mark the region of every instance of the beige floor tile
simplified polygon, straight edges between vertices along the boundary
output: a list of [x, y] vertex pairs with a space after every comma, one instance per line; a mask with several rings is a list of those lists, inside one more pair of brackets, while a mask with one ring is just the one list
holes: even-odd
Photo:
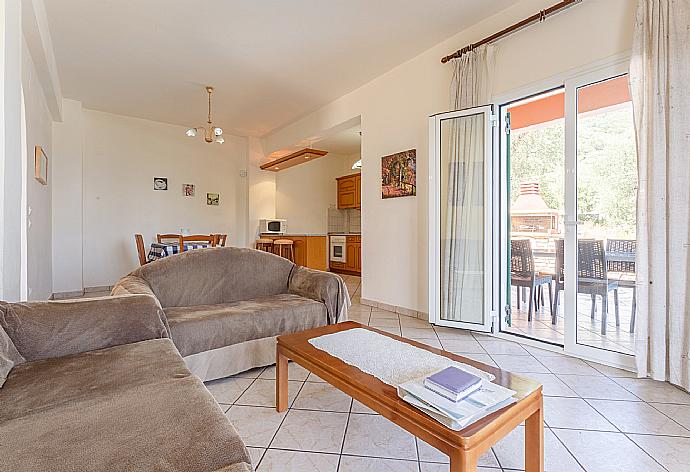
[[405, 431], [382, 416], [353, 414], [350, 418], [343, 448], [343, 454], [417, 460], [417, 453], [414, 436]]
[[559, 374], [586, 375], [603, 375], [582, 360], [564, 356], [562, 357], [546, 357], [540, 358], [540, 362], [546, 366], [552, 373]]
[[[449, 464], [430, 463], [420, 462], [420, 468], [421, 472], [449, 472]], [[488, 467], [478, 467], [476, 472], [500, 472], [501, 470], [500, 468]]]
[[271, 447], [313, 452], [340, 453], [348, 417], [348, 413], [339, 413], [318, 411], [290, 410], [281, 427], [273, 441]]
[[471, 333], [467, 331], [459, 329], [451, 328], [444, 327], [434, 326], [434, 330], [435, 330], [439, 339], [443, 342], [443, 340], [459, 340], [474, 339]]
[[530, 355], [520, 344], [508, 341], [500, 340], [493, 340], [491, 341], [485, 340], [478, 341], [484, 349], [491, 355], [495, 354], [516, 355]]
[[441, 339], [440, 341], [443, 346], [444, 350], [456, 353], [467, 353], [486, 354], [485, 349], [481, 346], [479, 342], [470, 337], [471, 338], [459, 339]]
[[310, 373], [307, 379], [307, 382], [325, 382], [324, 380], [319, 377], [315, 374], [314, 373]]
[[603, 417], [591, 406], [583, 400], [578, 398], [550, 397], [544, 397], [544, 403], [545, 421], [549, 427], [558, 428], [582, 429], [600, 431], [616, 431], [612, 424]]
[[263, 448], [249, 447], [247, 448], [250, 454], [252, 462], [252, 466], [253, 465], [255, 469], [256, 467], [266, 451], [267, 450]]
[[418, 472], [418, 463], [415, 461], [410, 461], [350, 456], [342, 456], [339, 469], [339, 472]]
[[663, 468], [633, 442], [621, 433], [589, 431], [563, 430], [554, 430], [554, 432], [587, 472], [664, 472]]
[[559, 378], [555, 374], [535, 373], [529, 373], [522, 376], [529, 378], [542, 384], [543, 388], [542, 391], [543, 395], [548, 396], [571, 397], [577, 397], [578, 395]]
[[234, 405], [229, 409], [226, 415], [236, 429], [247, 446], [252, 447], [266, 448], [268, 446], [283, 420], [285, 413], [277, 413], [274, 408], [255, 407]]
[[429, 339], [438, 340], [435, 331], [431, 328], [418, 328], [408, 327], [402, 324], [402, 336], [409, 338], [425, 338]]
[[690, 468], [690, 438], [683, 438], [660, 436], [638, 435], [630, 435], [629, 438], [637, 444], [670, 472], [687, 472]]
[[374, 319], [372, 318], [369, 323], [370, 326], [378, 328], [395, 328], [400, 329], [400, 322], [396, 319], [390, 319], [386, 318]]
[[589, 361], [584, 361], [589, 365], [594, 368], [598, 371], [607, 376], [613, 378], [637, 378], [637, 373], [633, 372], [608, 366], [601, 364]]
[[[275, 407], [275, 380], [261, 379], [257, 379], [235, 402], [239, 405], [252, 406]], [[300, 389], [302, 382], [292, 381], [288, 381], [288, 401], [291, 406]]]
[[624, 433], [656, 434], [659, 435], [690, 436], [690, 431], [689, 431], [665, 415], [646, 403], [642, 402], [615, 401], [603, 400], [588, 400], [588, 403]]
[[409, 327], [424, 328], [433, 329], [433, 326], [427, 321], [429, 320], [421, 319], [409, 316], [399, 316], [402, 327], [408, 326]]
[[295, 409], [321, 410], [326, 411], [349, 412], [352, 400], [349, 396], [326, 383], [307, 382], [300, 391], [292, 406]]
[[407, 339], [413, 340], [422, 344], [436, 348], [441, 349], [442, 349], [442, 345], [438, 339], [420, 338], [412, 337], [408, 337], [406, 336]]
[[236, 374], [232, 377], [241, 378], [251, 378], [253, 379], [258, 378], [265, 369], [265, 367], [260, 367], [258, 368], [250, 369], [250, 370]]
[[615, 400], [640, 401], [637, 397], [607, 377], [599, 375], [595, 376], [575, 375], [559, 374], [558, 377], [582, 398], [592, 399]]
[[491, 356], [498, 366], [502, 369], [517, 373], [549, 373], [549, 370], [538, 360], [530, 355], [520, 356], [505, 354], [492, 354]]
[[[288, 380], [302, 381], [306, 380], [309, 374], [309, 371], [294, 362], [289, 362], [288, 367]], [[261, 379], [276, 379], [276, 369], [275, 364], [266, 368], [264, 372], [258, 377]]]
[[[449, 463], [449, 457], [420, 439], [417, 439], [419, 458], [420, 461], [429, 462]], [[495, 467], [499, 467], [499, 463], [492, 449], [481, 456], [478, 462], [478, 466]]]
[[[497, 443], [494, 447], [495, 452], [501, 467], [508, 469], [524, 469], [525, 448], [524, 427], [518, 427]], [[583, 472], [583, 470], [574, 458], [556, 437], [552, 431], [546, 428], [544, 438], [545, 460], [545, 472]]]
[[538, 358], [545, 357], [568, 357], [561, 353], [539, 348], [525, 345], [524, 348], [532, 355]]
[[497, 367], [497, 364], [493, 360], [488, 354], [472, 353], [466, 353], [450, 351], [457, 354], [462, 357], [494, 367]]
[[661, 382], [650, 379], [626, 378], [616, 378], [615, 382], [633, 393], [643, 400], [650, 402], [690, 404], [690, 394], [689, 394], [670, 384], [665, 382]]
[[227, 404], [233, 404], [252, 383], [255, 379], [247, 378], [243, 378], [231, 377], [212, 381], [205, 383], [206, 388], [210, 391], [218, 403]]
[[372, 320], [379, 319], [395, 319], [397, 320], [399, 315], [397, 313], [385, 310], [383, 310], [376, 308], [372, 308], [371, 314]]
[[384, 332], [396, 335], [401, 336], [401, 331], [399, 327], [398, 328], [390, 327], [376, 327], [376, 329], [377, 329]]
[[681, 425], [690, 430], [690, 405], [683, 405], [659, 403], [651, 403], [652, 406], [666, 415], [672, 418]]
[[264, 456], [256, 472], [337, 472], [339, 457], [337, 454], [327, 454], [315, 453], [269, 449]]

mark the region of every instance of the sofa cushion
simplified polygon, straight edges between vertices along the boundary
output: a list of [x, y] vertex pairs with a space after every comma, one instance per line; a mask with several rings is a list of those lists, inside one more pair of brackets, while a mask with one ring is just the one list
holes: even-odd
[[0, 302], [0, 324], [12, 340], [18, 351], [27, 361], [58, 357], [151, 339], [169, 337], [165, 315], [154, 297], [146, 295], [122, 295], [124, 296], [55, 301], [12, 303]]
[[286, 293], [230, 303], [165, 308], [173, 340], [182, 356], [186, 356], [247, 341], [289, 333], [297, 332], [327, 324], [327, 310], [324, 304], [298, 295]]
[[130, 344], [68, 356], [25, 363], [14, 368], [1, 392], [0, 399], [3, 406], [0, 410], [0, 422], [31, 414], [35, 414], [69, 403], [82, 400], [97, 400], [103, 396], [116, 396], [121, 390], [138, 386], [191, 375], [170, 339], [159, 339]]
[[[294, 266], [289, 260], [266, 252], [243, 248], [224, 247], [193, 250], [167, 257], [142, 266], [129, 275], [145, 280], [164, 308], [180, 306], [208, 305], [245, 300], [287, 292], [289, 276]], [[139, 291], [134, 281], [128, 280], [123, 284], [118, 283], [114, 289], [114, 293], [122, 293], [118, 290]]]
[[12, 341], [6, 333], [0, 324], [0, 388], [2, 388], [10, 371], [16, 365], [24, 362], [25, 360], [18, 352]]
[[0, 469], [16, 472], [54, 471], [157, 471], [174, 472], [251, 471], [249, 454], [241, 439], [211, 395], [198, 378], [188, 376], [183, 378], [165, 380], [131, 387], [113, 395], [97, 393], [92, 398], [69, 402], [36, 414], [32, 414], [0, 423], [0, 442], [4, 451], [12, 451], [3, 455]]

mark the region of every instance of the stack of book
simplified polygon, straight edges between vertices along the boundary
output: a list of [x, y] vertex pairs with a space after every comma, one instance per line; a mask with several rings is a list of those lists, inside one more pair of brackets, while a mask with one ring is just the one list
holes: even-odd
[[404, 383], [398, 386], [398, 395], [404, 400], [428, 414], [443, 424], [454, 430], [459, 430], [487, 415], [514, 402], [515, 391], [506, 388], [492, 383], [458, 367], [450, 366], [429, 376]]

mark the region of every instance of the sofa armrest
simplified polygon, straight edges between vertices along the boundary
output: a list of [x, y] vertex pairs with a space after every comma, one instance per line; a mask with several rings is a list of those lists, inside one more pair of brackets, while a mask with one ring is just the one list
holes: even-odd
[[296, 265], [290, 275], [288, 286], [289, 293], [295, 294], [321, 302], [326, 305], [328, 316], [328, 323], [332, 324], [345, 321], [347, 320], [347, 312], [351, 304], [350, 298], [346, 285], [340, 276], [336, 274], [307, 268]]
[[146, 280], [140, 277], [130, 274], [120, 279], [111, 290], [111, 295], [116, 295], [139, 294], [149, 295], [155, 298], [157, 302], [159, 302], [151, 287]]
[[155, 298], [147, 295], [124, 295], [111, 297], [58, 301], [18, 303], [8, 303], [0, 302], [0, 324], [12, 341], [21, 355], [28, 361], [58, 357], [151, 339], [169, 338], [169, 329], [165, 315]]

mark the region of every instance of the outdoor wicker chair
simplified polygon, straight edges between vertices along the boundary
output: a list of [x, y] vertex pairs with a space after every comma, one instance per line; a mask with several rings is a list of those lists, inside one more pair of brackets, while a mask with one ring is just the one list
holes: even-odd
[[518, 287], [518, 309], [520, 301], [520, 288], [529, 288], [529, 296], [528, 321], [532, 321], [532, 314], [537, 298], [537, 289], [544, 285], [548, 285], [549, 291], [549, 304], [551, 307], [551, 314], [553, 319], [553, 300], [551, 282], [553, 277], [535, 271], [534, 259], [532, 251], [531, 242], [528, 238], [520, 240], [511, 240], [511, 285]]
[[592, 299], [591, 316], [594, 320], [596, 309], [596, 297], [601, 295], [602, 301], [602, 319], [601, 334], [606, 335], [608, 307], [608, 293], [613, 291], [614, 297], [616, 323], [616, 327], [620, 326], [620, 322], [618, 296], [618, 281], [609, 281], [603, 240], [580, 239], [578, 242], [578, 278], [577, 289], [578, 293], [589, 294]]
[[[636, 271], [634, 258], [636, 253], [636, 240], [608, 239], [606, 244], [607, 260], [607, 267], [608, 271], [618, 274], [617, 282], [620, 288], [632, 288], [632, 303], [630, 325], [630, 332], [634, 333], [636, 312], [636, 281], [635, 277]], [[620, 260], [615, 256], [628, 256], [624, 260]]]

